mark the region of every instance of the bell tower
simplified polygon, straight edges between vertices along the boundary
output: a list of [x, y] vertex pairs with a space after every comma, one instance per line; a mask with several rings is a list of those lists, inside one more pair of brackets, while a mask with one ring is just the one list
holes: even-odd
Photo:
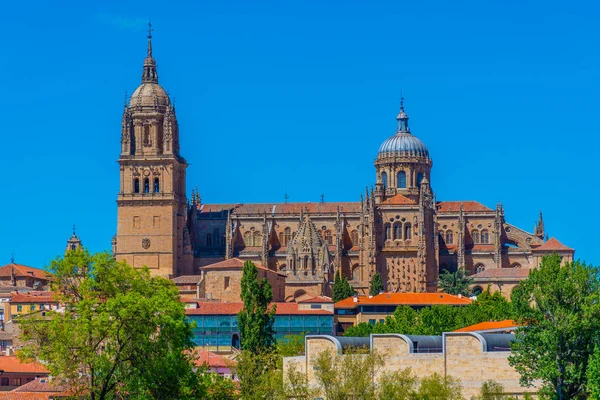
[[121, 152], [118, 162], [120, 166], [120, 187], [117, 200], [118, 212], [118, 222], [114, 254], [117, 260], [124, 260], [134, 267], [147, 266], [153, 275], [170, 276], [191, 273], [191, 264], [183, 254], [183, 243], [186, 209], [186, 161], [179, 153], [179, 137], [177, 120], [175, 110], [165, 90], [159, 85], [156, 62], [152, 54], [152, 29], [149, 23], [147, 56], [144, 60], [141, 84], [133, 93], [128, 104], [124, 104], [121, 138]]

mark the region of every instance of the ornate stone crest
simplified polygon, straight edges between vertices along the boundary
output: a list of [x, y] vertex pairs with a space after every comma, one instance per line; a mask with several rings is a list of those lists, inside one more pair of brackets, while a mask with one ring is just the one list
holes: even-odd
[[142, 246], [144, 249], [148, 249], [150, 247], [151, 243], [149, 238], [146, 238], [142, 239]]

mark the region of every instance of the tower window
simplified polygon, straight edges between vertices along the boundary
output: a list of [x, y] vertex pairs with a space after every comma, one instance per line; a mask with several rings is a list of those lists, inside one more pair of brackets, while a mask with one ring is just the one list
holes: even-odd
[[484, 244], [489, 244], [489, 235], [488, 230], [485, 230], [485, 229], [481, 231], [481, 243]]
[[288, 244], [291, 240], [291, 229], [288, 227], [286, 227], [284, 231], [284, 241], [283, 245], [285, 246], [289, 245]]
[[135, 178], [134, 181], [134, 193], [139, 193], [140, 191], [140, 182], [138, 178]]
[[411, 238], [411, 230], [412, 226], [411, 223], [406, 223], [404, 226], [404, 240], [410, 240]]
[[478, 230], [473, 230], [471, 233], [473, 243], [475, 244], [479, 244], [480, 242], [480, 234]]
[[258, 247], [262, 245], [261, 233], [259, 231], [255, 231], [253, 235], [253, 245], [256, 247]]
[[150, 193], [150, 187], [149, 180], [150, 179], [146, 178], [144, 180], [144, 193]]
[[333, 237], [332, 232], [328, 230], [328, 231], [325, 232], [325, 240], [329, 246], [333, 244]]
[[159, 193], [159, 178], [154, 178], [154, 193]]
[[243, 237], [245, 246], [249, 247], [252, 246], [252, 232], [248, 231], [246, 231]]
[[150, 127], [148, 126], [144, 126], [143, 145], [146, 146], [151, 146], [150, 133]]
[[393, 228], [394, 234], [394, 240], [400, 240], [402, 237], [402, 228], [401, 223], [397, 222], [399, 223], [394, 224], [394, 230]]
[[384, 236], [384, 241], [391, 240], [391, 225], [386, 223], [385, 225]]
[[419, 189], [424, 176], [422, 172], [419, 172], [417, 175], [417, 187], [419, 187]]
[[400, 171], [398, 174], [398, 188], [406, 188], [406, 172], [404, 171]]
[[381, 178], [383, 185], [384, 190], [386, 190], [388, 186], [388, 176], [386, 172], [384, 172], [381, 174]]
[[448, 230], [446, 233], [446, 238], [445, 243], [448, 244], [452, 244], [453, 242], [453, 232], [452, 230]]

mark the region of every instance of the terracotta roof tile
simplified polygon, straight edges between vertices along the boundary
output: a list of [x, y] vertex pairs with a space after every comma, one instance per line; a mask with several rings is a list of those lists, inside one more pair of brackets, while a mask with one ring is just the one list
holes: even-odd
[[[232, 258], [226, 260], [200, 267], [201, 270], [222, 269], [242, 269], [245, 262], [246, 261], [238, 258]], [[270, 273], [286, 276], [287, 275], [272, 270], [264, 267], [260, 264], [253, 261], [254, 265], [260, 270]]]
[[437, 213], [455, 213], [460, 211], [461, 204], [463, 204], [463, 212], [492, 212], [494, 211], [478, 202], [474, 201], [445, 201], [437, 203]]
[[58, 300], [55, 299], [55, 293], [51, 292], [30, 292], [28, 293], [13, 293], [11, 297], [10, 303], [58, 303]]
[[333, 213], [337, 212], [338, 208], [342, 212], [352, 213], [355, 212], [360, 212], [360, 202], [307, 202], [303, 203], [299, 202], [297, 203], [267, 203], [213, 204], [205, 204], [201, 205], [201, 213], [221, 212], [224, 210], [234, 210], [234, 214], [247, 214], [260, 215], [266, 213], [267, 215], [276, 214], [300, 214], [301, 209], [310, 214]]
[[[208, 302], [198, 302], [198, 308], [185, 310], [186, 315], [233, 315], [237, 314], [243, 309], [243, 302], [229, 303], [220, 303], [216, 302], [212, 303]], [[331, 312], [323, 309], [299, 310], [297, 303], [290, 303], [279, 302], [275, 303], [271, 303], [276, 305], [276, 315], [303, 315], [305, 314], [316, 315], [320, 314], [325, 315], [332, 315]]]
[[501, 321], [484, 322], [465, 327], [454, 331], [455, 332], [473, 332], [493, 330], [502, 329], [509, 329], [519, 327], [513, 320], [504, 320]]
[[339, 302], [335, 303], [335, 308], [351, 309], [359, 306], [370, 305], [400, 305], [419, 306], [442, 305], [467, 305], [472, 303], [471, 299], [464, 297], [460, 297], [443, 293], [383, 293], [370, 298], [367, 296], [358, 296], [358, 302], [354, 302], [354, 298], [350, 297]]
[[553, 237], [546, 242], [538, 247], [537, 247], [532, 250], [537, 251], [574, 251], [573, 249], [566, 246]]
[[401, 194], [396, 194], [394, 196], [383, 201], [382, 202], [381, 204], [386, 205], [416, 205], [417, 203], [413, 200], [404, 196]]
[[0, 267], [0, 277], [10, 277], [12, 272], [14, 266], [15, 277], [32, 277], [45, 280], [49, 279], [50, 275], [47, 271], [40, 269], [18, 264], [11, 263]]
[[176, 285], [179, 284], [196, 284], [200, 281], [201, 277], [200, 275], [183, 275], [171, 279]]
[[333, 301], [331, 298], [322, 296], [315, 296], [317, 297], [312, 297], [304, 299], [297, 301], [299, 303], [333, 303]]
[[36, 378], [34, 380], [24, 384], [11, 391], [16, 393], [23, 392], [62, 392], [66, 390], [66, 385], [60, 383], [56, 380], [51, 380], [47, 378]]
[[50, 372], [41, 364], [36, 362], [26, 363], [21, 361], [15, 356], [0, 356], [0, 370], [9, 373], [26, 373], [43, 374], [47, 374]]
[[494, 251], [495, 249], [495, 245], [491, 244], [476, 244], [472, 246], [472, 251]]
[[233, 360], [228, 359], [212, 352], [207, 351], [202, 349], [194, 350], [195, 355], [194, 362], [196, 366], [200, 366], [206, 363], [209, 367], [214, 368], [228, 368], [236, 365], [237, 363]]
[[477, 279], [501, 278], [508, 279], [526, 279], [529, 275], [530, 269], [526, 268], [489, 268], [477, 274], [470, 275], [472, 278]]

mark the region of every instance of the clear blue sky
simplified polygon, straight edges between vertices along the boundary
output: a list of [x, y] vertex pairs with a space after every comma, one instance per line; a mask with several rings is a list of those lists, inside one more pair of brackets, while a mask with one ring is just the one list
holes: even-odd
[[151, 17], [154, 27], [154, 55], [158, 62], [160, 82], [175, 99], [180, 126], [182, 152], [188, 161], [188, 189], [198, 186], [204, 202], [282, 202], [287, 189], [291, 201], [318, 201], [322, 192], [326, 201], [355, 201], [375, 179], [373, 161], [380, 143], [394, 133], [400, 91], [404, 93], [413, 133], [425, 142], [434, 160], [432, 186], [439, 200], [477, 200], [490, 207], [502, 200], [508, 221], [531, 232], [540, 210], [544, 210], [547, 232], [577, 250], [576, 256], [596, 264], [600, 262], [597, 229], [598, 172], [600, 68], [600, 12], [598, 2], [506, 1], [196, 1], [187, 3], [158, 1], [61, 1], [5, 2], [0, 15], [1, 140], [4, 168], [0, 200], [0, 265], [8, 262], [13, 251], [17, 262], [41, 268], [63, 251], [74, 223], [85, 245], [94, 251], [108, 249], [115, 230], [121, 117], [124, 92], [131, 93], [139, 83], [146, 46], [146, 22]]

